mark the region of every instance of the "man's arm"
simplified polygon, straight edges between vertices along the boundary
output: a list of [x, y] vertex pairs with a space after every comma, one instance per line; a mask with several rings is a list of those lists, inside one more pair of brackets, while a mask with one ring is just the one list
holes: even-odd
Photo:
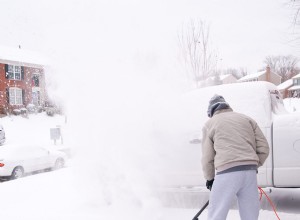
[[257, 124], [256, 122], [255, 125], [254, 130], [256, 145], [256, 152], [259, 158], [259, 162], [258, 166], [262, 166], [267, 158], [269, 154], [269, 145], [264, 135], [261, 130]]
[[206, 180], [210, 180], [214, 179], [215, 174], [214, 159], [215, 155], [215, 151], [213, 146], [213, 142], [207, 133], [207, 129], [205, 126], [202, 130], [202, 135], [203, 133], [202, 140], [202, 168], [204, 176], [204, 177]]

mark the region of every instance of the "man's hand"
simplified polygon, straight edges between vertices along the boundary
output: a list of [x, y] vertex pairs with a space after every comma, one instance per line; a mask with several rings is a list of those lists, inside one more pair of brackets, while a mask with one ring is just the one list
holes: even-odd
[[214, 180], [213, 178], [212, 180], [208, 180], [206, 181], [206, 185], [207, 189], [211, 190]]

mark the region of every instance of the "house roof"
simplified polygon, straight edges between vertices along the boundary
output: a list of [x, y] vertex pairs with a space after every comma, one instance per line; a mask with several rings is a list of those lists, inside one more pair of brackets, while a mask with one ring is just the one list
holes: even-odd
[[292, 79], [299, 78], [300, 78], [300, 73], [298, 74], [293, 77], [292, 78]]
[[33, 51], [16, 48], [13, 48], [0, 45], [0, 61], [10, 64], [14, 64], [15, 62], [24, 64], [24, 65], [28, 64], [45, 65], [48, 63], [48, 62], [45, 57], [41, 54], [37, 52]]
[[289, 79], [284, 82], [278, 85], [277, 88], [279, 90], [283, 90], [288, 88], [292, 86], [293, 84], [293, 80], [291, 79]]
[[[249, 74], [239, 79], [238, 81], [243, 81], [257, 78], [262, 75], [266, 73], [266, 70], [262, 70], [264, 71], [260, 71], [255, 73]], [[275, 73], [271, 71], [271, 73], [277, 75], [282, 78], [281, 76], [276, 73]]]
[[236, 78], [231, 74], [226, 74], [218, 76], [220, 77], [220, 80], [223, 80], [229, 77], [233, 77]]
[[294, 85], [296, 86], [293, 86], [287, 90], [290, 90], [288, 91], [293, 90], [299, 90], [300, 89], [300, 85]]
[[249, 74], [243, 77], [238, 80], [239, 81], [247, 80], [257, 78], [262, 75], [265, 74], [266, 70], [261, 71], [256, 73]]

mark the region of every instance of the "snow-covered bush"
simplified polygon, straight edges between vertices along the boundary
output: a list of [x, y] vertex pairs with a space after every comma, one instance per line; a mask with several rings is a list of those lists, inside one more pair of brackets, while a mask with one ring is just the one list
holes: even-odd
[[20, 115], [24, 117], [28, 117], [28, 110], [25, 108], [19, 108], [21, 109], [16, 109], [12, 110], [12, 113], [17, 116]]
[[42, 106], [38, 106], [33, 104], [28, 104], [26, 108], [28, 111], [28, 113], [41, 113], [43, 111], [43, 107]]
[[36, 112], [39, 113], [43, 112], [43, 107], [41, 106], [36, 106]]
[[33, 104], [28, 104], [26, 108], [27, 109], [29, 113], [35, 113], [36, 111], [36, 106]]
[[21, 110], [19, 109], [15, 109], [11, 112], [15, 115], [20, 115], [21, 114]]
[[49, 116], [55, 116], [53, 115], [57, 113], [56, 108], [52, 107], [48, 107], [47, 109], [46, 107], [46, 114]]
[[22, 116], [27, 118], [28, 116], [28, 110], [25, 108], [21, 108], [20, 110], [21, 116]]

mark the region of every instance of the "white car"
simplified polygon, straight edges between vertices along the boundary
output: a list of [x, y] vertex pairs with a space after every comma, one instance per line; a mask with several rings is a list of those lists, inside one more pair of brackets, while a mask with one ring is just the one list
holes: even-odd
[[5, 179], [16, 179], [24, 176], [24, 174], [42, 170], [53, 169], [58, 169], [64, 167], [67, 157], [67, 155], [63, 152], [56, 150], [47, 149], [42, 147], [30, 146], [4, 146], [0, 148], [0, 178]]

